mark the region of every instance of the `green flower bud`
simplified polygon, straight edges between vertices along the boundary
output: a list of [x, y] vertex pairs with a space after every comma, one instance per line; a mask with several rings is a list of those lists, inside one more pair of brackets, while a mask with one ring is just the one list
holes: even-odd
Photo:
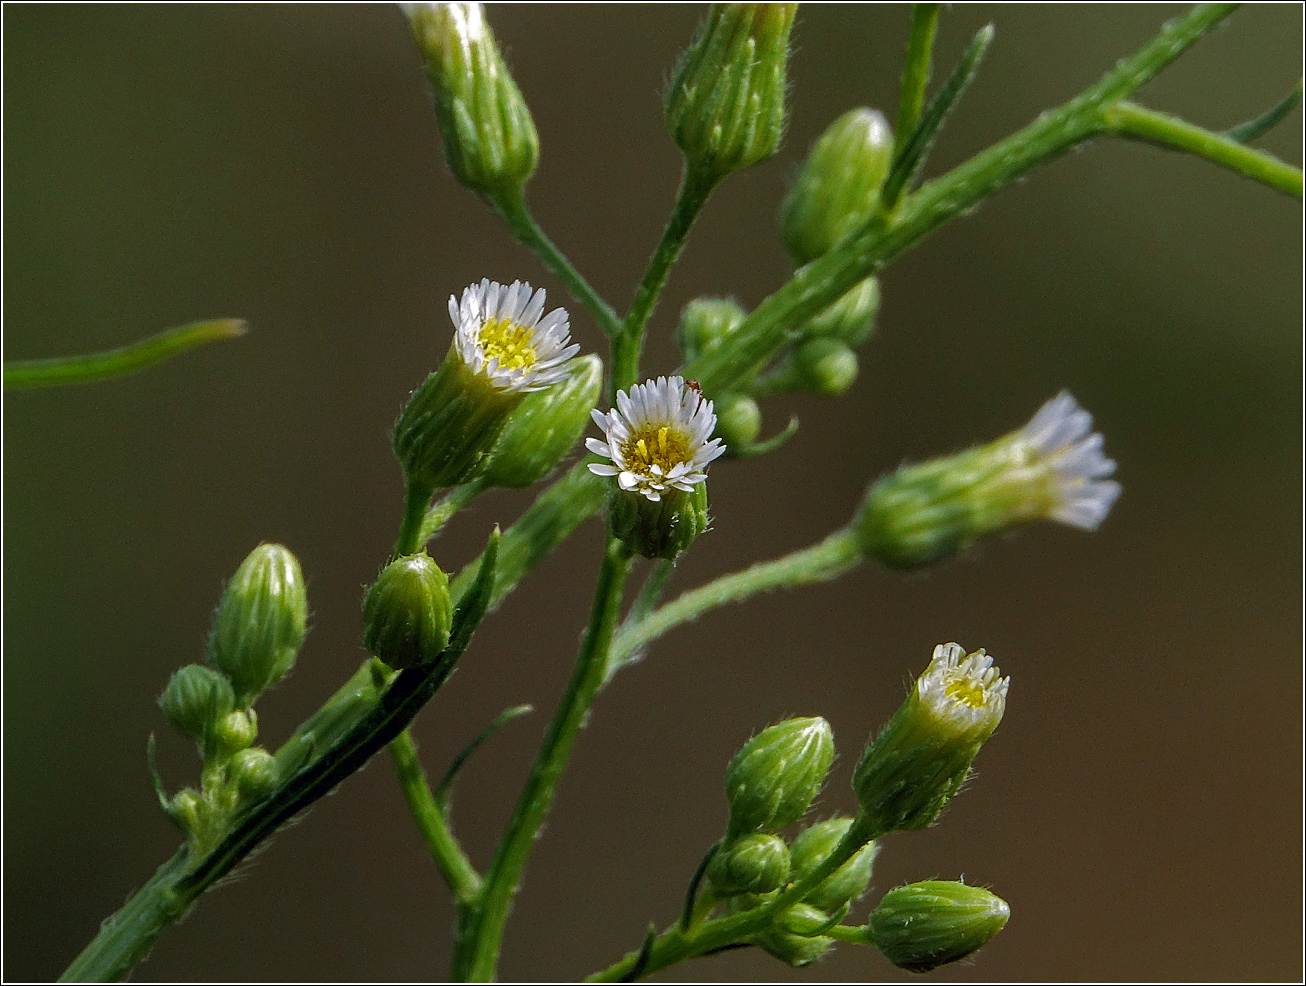
[[853, 774], [853, 784], [865, 822], [874, 833], [921, 829], [931, 824], [961, 787], [980, 748], [997, 727], [1003, 715], [1009, 682], [982, 649], [968, 655], [958, 644], [937, 645], [931, 661], [900, 708], [865, 751]]
[[531, 485], [548, 475], [577, 443], [590, 418], [590, 412], [598, 399], [602, 384], [603, 368], [601, 359], [595, 353], [572, 360], [567, 378], [545, 389], [527, 395], [510, 417], [481, 480], [490, 487], [523, 488]]
[[193, 833], [199, 830], [203, 821], [203, 804], [198, 793], [192, 789], [186, 788], [178, 792], [171, 800], [168, 807], [168, 812], [175, 822], [187, 833]]
[[251, 746], [257, 737], [257, 717], [252, 709], [234, 711], [221, 719], [214, 728], [214, 744], [216, 748], [216, 754], [219, 758], [226, 759]]
[[722, 395], [714, 401], [714, 408], [717, 416], [716, 435], [722, 439], [728, 448], [745, 449], [756, 440], [761, 428], [762, 418], [760, 408], [755, 400], [743, 394], [733, 392]]
[[928, 881], [897, 888], [887, 893], [870, 918], [869, 927], [874, 943], [895, 966], [913, 972], [928, 972], [940, 966], [966, 957], [990, 941], [1007, 923], [1010, 913], [1007, 903], [987, 890], [951, 881]]
[[774, 835], [754, 833], [732, 840], [721, 846], [713, 856], [706, 875], [717, 898], [725, 898], [745, 893], [759, 895], [771, 893], [786, 884], [790, 870], [790, 852], [783, 840]]
[[633, 552], [647, 558], [674, 560], [708, 529], [710, 522], [707, 505], [707, 482], [703, 481], [693, 485], [691, 492], [672, 488], [662, 493], [656, 502], [638, 492], [614, 488], [609, 492], [607, 514], [611, 533]]
[[733, 758], [727, 769], [726, 788], [730, 809], [729, 836], [734, 837], [755, 831], [775, 832], [799, 820], [807, 811], [823, 784], [834, 757], [832, 729], [822, 717], [790, 719], [765, 729], [747, 742]]
[[292, 667], [306, 632], [307, 604], [305, 585], [298, 561], [290, 551], [277, 544], [262, 544], [249, 554], [228, 584], [217, 609], [208, 642], [208, 661], [231, 682], [236, 708], [247, 708], [266, 688], [280, 680]]
[[435, 490], [467, 483], [484, 468], [510, 419], [527, 394], [545, 389], [567, 377], [570, 359], [580, 347], [569, 344], [569, 316], [561, 307], [544, 315], [545, 291], [516, 280], [509, 287], [486, 279], [465, 289], [461, 299], [449, 297], [449, 313], [457, 332], [444, 363], [413, 392], [393, 431], [392, 443], [410, 488]]
[[1116, 464], [1102, 455], [1102, 435], [1090, 432], [1093, 420], [1066, 391], [1044, 405], [1026, 426], [983, 447], [902, 469], [876, 482], [869, 490], [854, 526], [863, 552], [892, 568], [909, 569], [951, 556], [985, 534], [1025, 521], [1045, 518], [1093, 531], [1107, 515], [1122, 488], [1108, 478]]
[[802, 332], [809, 337], [822, 337], [837, 340], [853, 348], [859, 347], [873, 331], [880, 301], [878, 280], [873, 277], [861, 281], [831, 305], [804, 323]]
[[878, 110], [858, 107], [842, 115], [816, 141], [782, 207], [781, 228], [783, 239], [796, 265], [801, 266], [827, 253], [841, 238], [867, 221], [878, 207], [881, 187], [889, 172], [894, 152], [892, 130]]
[[538, 163], [539, 138], [527, 106], [506, 65], [479, 3], [406, 3], [401, 5], [411, 20], [414, 34], [425, 61], [450, 167], [460, 182], [490, 199], [517, 198]]
[[805, 389], [825, 396], [836, 397], [844, 393], [855, 381], [858, 371], [858, 360], [856, 354], [846, 345], [837, 339], [817, 337], [809, 339], [798, 346], [793, 355], [793, 365], [799, 383]]
[[234, 708], [234, 696], [230, 683], [218, 672], [202, 665], [188, 665], [174, 673], [159, 700], [160, 707], [170, 722], [179, 732], [208, 747], [216, 724]]
[[690, 301], [682, 312], [681, 319], [676, 331], [677, 342], [686, 362], [719, 345], [738, 328], [747, 315], [745, 309], [732, 299], [703, 297]]
[[776, 153], [784, 123], [788, 39], [798, 4], [715, 4], [678, 65], [666, 98], [666, 119], [673, 137], [684, 153], [691, 168], [714, 181], [735, 170], [763, 161]]
[[363, 600], [364, 644], [368, 651], [393, 668], [415, 667], [433, 661], [447, 647], [452, 621], [452, 608], [446, 575], [425, 552], [396, 559], [387, 566], [368, 590]]
[[776, 958], [794, 967], [806, 966], [823, 958], [834, 945], [834, 940], [826, 936], [811, 936], [805, 932], [818, 928], [828, 922], [830, 916], [816, 908], [804, 903], [798, 903], [787, 908], [775, 918], [774, 925], [766, 931], [752, 937], [750, 941]]
[[[874, 860], [880, 848], [874, 841], [868, 843], [805, 896], [804, 901], [821, 909], [832, 913], [857, 900], [865, 893], [871, 879]], [[800, 833], [791, 846], [793, 880], [800, 880], [815, 869], [831, 854], [854, 820], [845, 817], [831, 819], [814, 824]]]
[[276, 759], [267, 751], [261, 748], [251, 748], [240, 751], [232, 758], [229, 768], [229, 774], [244, 804], [253, 804], [264, 800], [277, 786], [279, 779]]

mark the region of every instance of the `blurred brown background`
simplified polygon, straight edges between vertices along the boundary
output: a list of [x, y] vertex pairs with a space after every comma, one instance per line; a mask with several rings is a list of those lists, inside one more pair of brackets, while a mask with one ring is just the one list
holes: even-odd
[[[762, 598], [672, 634], [604, 694], [567, 775], [510, 924], [502, 970], [506, 979], [577, 978], [637, 947], [647, 923], [673, 920], [691, 870], [724, 825], [723, 766], [751, 732], [788, 714], [825, 714], [842, 749], [821, 810], [851, 810], [847, 779], [865, 736], [888, 716], [938, 641], [987, 647], [1014, 678], [1007, 719], [980, 759], [978, 776], [936, 829], [888, 839], [875, 886], [937, 876], [990, 885], [1013, 904], [1011, 925], [974, 963], [935, 974], [952, 979], [1294, 979], [1301, 975], [1300, 204], [1202, 161], [1122, 142], [1100, 142], [1055, 163], [939, 233], [885, 275], [883, 313], [854, 391], [838, 402], [799, 397], [766, 405], [769, 429], [800, 413], [799, 437], [773, 457], [713, 468], [714, 527], [677, 571], [672, 591], [816, 540], [849, 517], [867, 481], [904, 460], [948, 452], [1012, 429], [1063, 386], [1096, 414], [1126, 493], [1097, 536], [1048, 525], [993, 542], [926, 575], [904, 578], [868, 566], [834, 585]], [[5, 977], [53, 978], [179, 841], [149, 791], [143, 747], [156, 730], [169, 786], [195, 782], [196, 762], [153, 705], [171, 670], [198, 657], [223, 580], [261, 539], [290, 545], [308, 575], [314, 625], [295, 674], [259, 705], [265, 741], [281, 741], [362, 660], [358, 598], [388, 550], [399, 518], [401, 480], [386, 439], [406, 395], [448, 346], [445, 298], [477, 278], [529, 278], [562, 304], [562, 288], [446, 170], [418, 56], [395, 6], [4, 6], [5, 358], [93, 351], [204, 316], [247, 316], [253, 332], [121, 382], [4, 397]], [[383, 758], [318, 806], [164, 937], [136, 979], [431, 979], [446, 975], [452, 911]], [[661, 123], [659, 93], [701, 7], [504, 5], [490, 13], [540, 130], [543, 154], [530, 196], [541, 223], [618, 308], [626, 305], [673, 198], [680, 160]], [[649, 373], [675, 368], [670, 332], [681, 305], [700, 293], [728, 293], [753, 306], [789, 273], [773, 222], [787, 182], [810, 143], [837, 114], [858, 103], [894, 108], [909, 15], [902, 4], [806, 7], [796, 27], [788, 140], [776, 160], [731, 178], [710, 204], [653, 321]], [[566, 679], [588, 605], [601, 529], [591, 522], [508, 599], [415, 729], [432, 773], [507, 704], [538, 706], [476, 756], [457, 792], [456, 824], [475, 860], [486, 863]], [[987, 63], [947, 127], [928, 170], [933, 176], [1085, 87], [1182, 7], [962, 6], [943, 12], [937, 78], [983, 22], [998, 25]], [[1300, 76], [1301, 8], [1289, 5], [1248, 7], [1143, 91], [1141, 101], [1220, 129], [1260, 113]], [[675, 968], [665, 979], [905, 979], [872, 951], [845, 946], [818, 969], [797, 973], [750, 949]], [[493, 522], [511, 522], [530, 495], [493, 494], [460, 519], [434, 549], [447, 569], [472, 558]], [[1299, 163], [1300, 109], [1261, 143]], [[572, 304], [575, 337], [597, 348], [600, 331]]]

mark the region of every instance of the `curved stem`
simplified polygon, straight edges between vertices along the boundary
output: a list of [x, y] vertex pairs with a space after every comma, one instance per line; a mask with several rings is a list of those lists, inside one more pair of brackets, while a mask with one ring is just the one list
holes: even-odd
[[202, 344], [243, 336], [247, 330], [247, 324], [242, 319], [219, 319], [173, 328], [128, 345], [98, 353], [6, 363], [3, 368], [3, 385], [5, 389], [19, 389], [57, 385], [85, 383], [133, 374]]
[[409, 730], [405, 729], [388, 745], [405, 799], [438, 869], [459, 903], [466, 904], [474, 900], [480, 892], [482, 881], [452, 831], [447, 817], [437, 804], [417, 756], [417, 748]]
[[1303, 197], [1303, 171], [1226, 135], [1217, 133], [1175, 117], [1122, 100], [1106, 108], [1102, 113], [1109, 132], [1197, 155], [1298, 199]]
[[627, 390], [639, 380], [639, 363], [645, 327], [672, 268], [698, 215], [718, 180], [712, 175], [687, 167], [682, 178], [672, 216], [648, 265], [620, 334], [614, 338], [609, 399], [614, 402], [616, 390]]
[[600, 688], [630, 565], [630, 555], [616, 539], [608, 539], [589, 624], [572, 678], [485, 879], [485, 888], [470, 927], [456, 944], [453, 977], [473, 981], [491, 981], [495, 975], [505, 922], [534, 842], [549, 809], [572, 750]]
[[496, 199], [491, 203], [505, 220], [517, 239], [537, 254], [549, 269], [563, 281], [571, 295], [587, 309], [611, 339], [622, 332], [622, 324], [618, 315], [569, 261], [537, 224], [526, 207], [522, 196], [519, 192], [515, 198]]
[[609, 677], [642, 648], [675, 627], [697, 618], [709, 610], [727, 603], [742, 601], [759, 592], [829, 581], [840, 576], [861, 562], [862, 556], [854, 537], [849, 531], [839, 530], [815, 545], [719, 578], [697, 589], [689, 591], [644, 617], [622, 627], [613, 644]]

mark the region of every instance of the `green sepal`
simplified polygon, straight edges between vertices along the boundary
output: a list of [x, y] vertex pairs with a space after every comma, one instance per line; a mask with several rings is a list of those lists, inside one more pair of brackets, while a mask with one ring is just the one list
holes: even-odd
[[707, 482], [695, 483], [691, 492], [673, 489], [664, 492], [659, 501], [650, 501], [640, 492], [622, 490], [614, 483], [608, 497], [608, 522], [612, 534], [634, 553], [650, 559], [674, 560], [708, 529], [710, 522], [707, 506]]

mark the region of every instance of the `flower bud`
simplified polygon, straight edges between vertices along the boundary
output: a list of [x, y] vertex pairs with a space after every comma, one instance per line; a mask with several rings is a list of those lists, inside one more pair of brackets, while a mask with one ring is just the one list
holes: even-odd
[[611, 533], [633, 552], [647, 558], [673, 561], [695, 541], [711, 525], [708, 513], [706, 481], [696, 483], [689, 491], [672, 488], [663, 492], [658, 500], [651, 500], [639, 493], [615, 488], [609, 493], [607, 515]]
[[753, 833], [730, 841], [722, 845], [713, 856], [706, 875], [717, 898], [725, 898], [745, 893], [759, 895], [771, 893], [786, 884], [790, 870], [790, 853], [783, 840], [774, 835]]
[[364, 644], [368, 651], [394, 669], [415, 667], [433, 661], [447, 647], [452, 621], [452, 608], [446, 575], [425, 552], [396, 559], [387, 566], [368, 590], [363, 600]]
[[170, 801], [167, 808], [168, 813], [181, 828], [188, 833], [194, 833], [199, 829], [203, 820], [203, 804], [198, 793], [189, 787], [177, 792]]
[[824, 310], [804, 323], [802, 331], [808, 337], [821, 337], [837, 340], [852, 348], [860, 347], [873, 331], [880, 301], [878, 279], [871, 277], [860, 282]]
[[997, 727], [1003, 715], [1009, 682], [982, 649], [968, 655], [958, 644], [938, 645], [925, 672], [918, 678], [904, 703], [865, 751], [853, 774], [853, 784], [865, 822], [874, 834], [923, 828], [931, 824], [961, 787], [980, 748]]
[[951, 556], [983, 535], [1018, 523], [1045, 518], [1093, 531], [1107, 515], [1122, 488], [1109, 479], [1116, 465], [1102, 454], [1102, 434], [1090, 433], [1093, 418], [1065, 391], [1044, 405], [1026, 426], [987, 445], [957, 455], [903, 468], [877, 481], [869, 490], [854, 526], [863, 552], [892, 568], [909, 569]]
[[214, 744], [217, 756], [222, 759], [226, 759], [251, 746], [257, 737], [257, 717], [252, 709], [233, 711], [219, 721], [214, 728]]
[[716, 434], [723, 439], [726, 446], [744, 450], [753, 443], [760, 432], [762, 420], [760, 408], [755, 400], [741, 393], [733, 392], [721, 395], [714, 403], [717, 416]]
[[774, 925], [767, 930], [750, 938], [751, 943], [762, 948], [774, 957], [794, 967], [806, 966], [823, 958], [833, 946], [834, 940], [826, 936], [812, 936], [806, 932], [820, 927], [829, 921], [829, 915], [822, 911], [805, 903], [798, 903], [787, 908], [775, 918]]
[[666, 119], [673, 137], [684, 153], [691, 169], [715, 181], [731, 172], [769, 158], [777, 150], [784, 123], [788, 39], [798, 4], [751, 4], [714, 4], [689, 48], [681, 58], [666, 97]]
[[928, 972], [940, 966], [966, 957], [990, 941], [1007, 923], [1010, 913], [1007, 903], [987, 890], [951, 881], [927, 881], [897, 888], [887, 893], [870, 918], [869, 927], [874, 943], [895, 966], [913, 972]]
[[596, 354], [572, 359], [567, 378], [545, 389], [528, 394], [510, 417], [481, 480], [490, 487], [521, 488], [529, 486], [548, 475], [578, 442], [601, 390], [603, 372], [602, 361]]
[[234, 708], [234, 697], [230, 683], [220, 673], [201, 665], [188, 665], [174, 673], [159, 700], [160, 707], [170, 722], [179, 732], [205, 746], [209, 746], [215, 725]]
[[829, 397], [837, 397], [844, 393], [855, 381], [858, 371], [858, 360], [856, 354], [846, 345], [837, 339], [817, 337], [809, 339], [798, 346], [793, 355], [794, 369], [798, 380], [804, 389]]
[[538, 163], [539, 140], [530, 112], [506, 65], [479, 3], [406, 3], [401, 5], [409, 16], [417, 43], [424, 57], [450, 168], [461, 183], [492, 200], [517, 197]]
[[878, 207], [881, 187], [889, 172], [894, 152], [892, 130], [880, 112], [870, 108], [856, 108], [842, 115], [816, 141], [782, 207], [781, 228], [783, 239], [796, 266], [802, 266], [827, 253], [841, 238], [867, 221]]
[[276, 787], [279, 780], [277, 761], [268, 751], [261, 748], [249, 748], [241, 751], [233, 757], [229, 767], [229, 775], [245, 805], [263, 801]]
[[[853, 903], [865, 893], [871, 879], [874, 860], [879, 850], [878, 844], [872, 841], [855, 853], [833, 873], [805, 895], [804, 901], [822, 910], [833, 913], [847, 904]], [[793, 880], [798, 881], [818, 867], [836, 847], [853, 822], [851, 818], [833, 818], [812, 825], [798, 835], [791, 847]]]
[[704, 297], [690, 301], [682, 312], [681, 319], [676, 331], [677, 341], [686, 362], [719, 345], [738, 328], [748, 313], [733, 299]]
[[741, 748], [727, 768], [726, 790], [730, 808], [729, 836], [734, 837], [757, 831], [775, 832], [797, 821], [806, 813], [823, 784], [834, 757], [832, 729], [822, 717], [791, 719], [764, 729]]
[[561, 307], [544, 315], [545, 291], [516, 280], [509, 287], [485, 279], [465, 289], [460, 300], [450, 296], [449, 313], [455, 327], [455, 338], [442, 365], [413, 392], [393, 431], [392, 443], [410, 488], [437, 490], [469, 482], [486, 466], [510, 419], [528, 393], [543, 390], [567, 377], [568, 362], [580, 347], [569, 343], [569, 316]]
[[305, 585], [298, 561], [290, 551], [277, 544], [262, 544], [249, 554], [228, 584], [217, 609], [208, 643], [208, 661], [231, 682], [236, 708], [247, 708], [266, 688], [280, 680], [292, 667], [306, 632], [307, 604]]

